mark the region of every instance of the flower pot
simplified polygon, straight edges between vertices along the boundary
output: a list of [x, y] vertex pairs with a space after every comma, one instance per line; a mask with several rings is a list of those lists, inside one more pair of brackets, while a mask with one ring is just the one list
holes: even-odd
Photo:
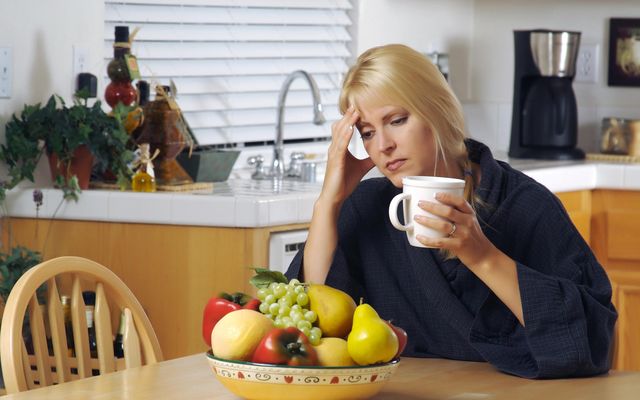
[[64, 176], [67, 181], [73, 174], [77, 176], [79, 185], [82, 190], [88, 189], [92, 168], [94, 158], [87, 145], [82, 145], [75, 150], [70, 167], [67, 171], [67, 166], [58, 162], [58, 156], [54, 153], [48, 154], [49, 163], [50, 167], [52, 180], [55, 185], [56, 176], [60, 175]]

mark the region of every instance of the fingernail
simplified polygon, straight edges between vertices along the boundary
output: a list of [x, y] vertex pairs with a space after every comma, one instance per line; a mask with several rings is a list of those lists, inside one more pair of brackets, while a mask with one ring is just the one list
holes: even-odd
[[423, 206], [427, 205], [428, 202], [423, 200], [419, 200], [421, 201], [418, 201], [418, 205], [419, 207], [423, 207]]

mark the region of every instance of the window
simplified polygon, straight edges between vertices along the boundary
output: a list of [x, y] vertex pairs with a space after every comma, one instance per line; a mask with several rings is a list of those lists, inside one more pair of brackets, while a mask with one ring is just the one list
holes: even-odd
[[268, 142], [274, 140], [278, 92], [288, 73], [298, 69], [306, 70], [314, 77], [320, 89], [327, 123], [318, 127], [312, 123], [312, 98], [306, 82], [299, 79], [294, 82], [287, 97], [284, 133], [287, 140], [329, 138], [331, 122], [339, 117], [336, 106], [341, 82], [351, 56], [350, 11], [352, 7], [350, 0], [133, 0], [127, 1], [105, 0], [104, 51], [105, 60], [111, 59], [115, 25], [128, 25], [131, 31], [140, 26], [131, 51], [138, 57], [142, 79], [166, 85], [173, 78], [178, 91], [178, 102], [200, 145], [240, 145]]

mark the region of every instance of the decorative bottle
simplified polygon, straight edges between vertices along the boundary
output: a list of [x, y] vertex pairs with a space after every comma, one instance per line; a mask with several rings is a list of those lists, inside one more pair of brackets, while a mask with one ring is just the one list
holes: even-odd
[[73, 330], [71, 316], [70, 297], [65, 295], [61, 295], [61, 300], [63, 311], [65, 332], [67, 340], [67, 353], [69, 357], [75, 357], [75, 344], [73, 334]]
[[132, 190], [136, 192], [156, 192], [156, 185], [153, 162], [153, 159], [157, 157], [159, 153], [159, 149], [156, 149], [153, 156], [150, 155], [150, 143], [143, 143], [139, 145], [139, 159], [137, 162], [138, 169], [132, 178]]
[[130, 106], [134, 105], [137, 97], [136, 91], [131, 82], [132, 78], [130, 73], [130, 69], [127, 63], [127, 57], [130, 53], [129, 30], [128, 26], [115, 26], [114, 56], [107, 66], [107, 72], [111, 81], [105, 91], [105, 101], [113, 108], [120, 102], [126, 106]]
[[157, 183], [161, 185], [178, 185], [192, 183], [193, 181], [176, 160], [177, 155], [185, 148], [190, 137], [182, 118], [180, 110], [168, 86], [156, 86], [156, 93], [154, 101], [149, 102], [145, 108], [145, 120], [140, 134], [137, 139], [138, 143], [150, 143], [150, 152], [160, 151], [154, 162]]
[[125, 321], [124, 312], [121, 313], [119, 329], [114, 341], [113, 345], [114, 349], [114, 356], [117, 358], [124, 358], [124, 349], [123, 338], [125, 325]]
[[131, 133], [131, 137], [134, 144], [138, 143], [138, 139], [144, 127], [145, 120], [145, 116], [148, 111], [146, 106], [149, 102], [150, 92], [150, 87], [149, 83], [145, 80], [139, 80], [136, 84], [138, 95], [138, 104], [134, 111], [129, 114], [138, 113], [138, 120], [135, 129]]
[[[85, 312], [88, 330], [88, 335], [89, 347], [90, 355], [92, 359], [96, 359], [98, 357], [97, 350], [97, 346], [96, 333], [94, 323], [95, 296], [95, 292], [91, 291], [83, 291], [82, 294], [85, 305]], [[95, 369], [92, 369], [92, 375], [94, 376], [99, 375], [99, 370]]]

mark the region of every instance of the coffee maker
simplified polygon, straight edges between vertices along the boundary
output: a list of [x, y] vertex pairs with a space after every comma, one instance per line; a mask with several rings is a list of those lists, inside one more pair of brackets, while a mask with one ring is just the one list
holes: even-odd
[[577, 137], [577, 109], [575, 96], [572, 87], [581, 32], [558, 31], [537, 29], [538, 30], [514, 30], [515, 48], [515, 67], [513, 108], [510, 147], [508, 153], [510, 157], [563, 160], [584, 158], [584, 152], [576, 147]]

